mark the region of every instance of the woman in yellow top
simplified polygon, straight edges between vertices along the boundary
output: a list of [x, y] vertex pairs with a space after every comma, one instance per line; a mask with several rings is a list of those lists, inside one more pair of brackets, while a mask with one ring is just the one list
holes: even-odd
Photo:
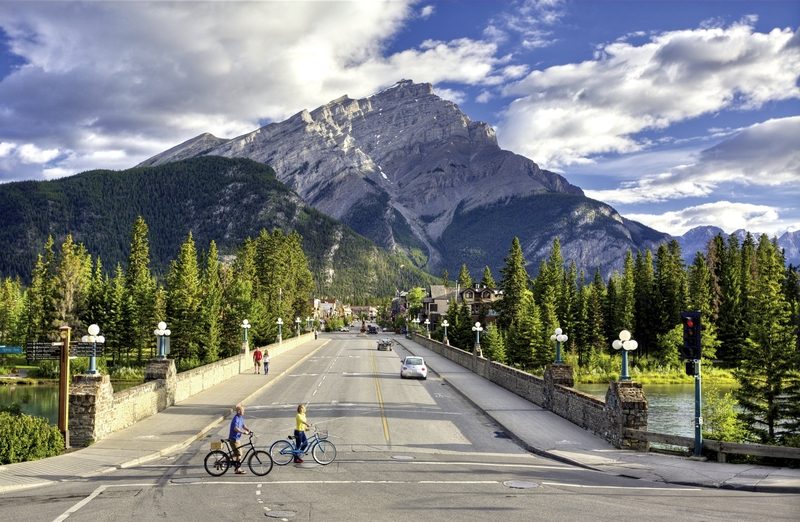
[[[312, 426], [306, 419], [306, 407], [303, 403], [297, 406], [296, 425], [294, 435], [297, 446], [297, 450], [301, 451], [305, 450], [307, 443], [307, 438], [305, 432], [308, 429]], [[302, 463], [303, 461], [299, 454], [296, 454], [294, 460], [295, 463]]]

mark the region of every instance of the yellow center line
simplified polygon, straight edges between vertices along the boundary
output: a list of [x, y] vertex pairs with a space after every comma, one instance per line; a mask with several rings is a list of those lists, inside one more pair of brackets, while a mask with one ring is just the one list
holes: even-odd
[[385, 414], [384, 405], [380, 384], [380, 381], [378, 377], [378, 372], [376, 360], [374, 353], [371, 353], [371, 360], [378, 404], [380, 409], [381, 420], [383, 428], [385, 441], [386, 441], [387, 445], [391, 446], [391, 441], [388, 424], [388, 420]]

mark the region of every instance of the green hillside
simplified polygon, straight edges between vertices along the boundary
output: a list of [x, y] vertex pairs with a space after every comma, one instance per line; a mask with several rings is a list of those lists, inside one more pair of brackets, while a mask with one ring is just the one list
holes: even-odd
[[52, 235], [58, 245], [69, 232], [95, 256], [100, 256], [108, 269], [127, 260], [132, 225], [139, 214], [149, 224], [152, 268], [156, 274], [164, 274], [190, 230], [199, 248], [204, 249], [214, 239], [222, 256], [232, 254], [246, 237], [254, 237], [263, 229], [296, 230], [304, 239], [303, 247], [310, 262], [320, 296], [335, 296], [354, 301], [393, 294], [396, 289], [424, 283], [430, 276], [414, 268], [408, 260], [378, 247], [342, 224], [309, 207], [295, 194], [277, 180], [271, 168], [251, 160], [214, 157], [199, 157], [156, 167], [142, 167], [121, 171], [96, 170], [57, 180], [44, 182], [22, 182], [0, 185], [0, 275], [29, 279], [36, 257], [48, 235]]

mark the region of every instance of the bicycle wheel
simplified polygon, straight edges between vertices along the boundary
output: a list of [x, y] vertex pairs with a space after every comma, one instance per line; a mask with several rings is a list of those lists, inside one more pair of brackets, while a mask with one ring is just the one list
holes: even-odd
[[288, 464], [293, 460], [294, 456], [293, 452], [294, 450], [294, 445], [287, 440], [281, 440], [274, 442], [270, 447], [269, 454], [276, 465], [283, 466]]
[[220, 450], [214, 450], [207, 454], [204, 460], [204, 466], [206, 471], [211, 475], [217, 477], [226, 473], [230, 466], [230, 460], [227, 453]]
[[261, 450], [255, 450], [248, 460], [248, 467], [254, 475], [261, 476], [267, 475], [272, 469], [273, 465], [273, 461], [268, 452]]
[[321, 440], [312, 448], [312, 456], [316, 462], [322, 465], [326, 465], [332, 462], [336, 457], [337, 451], [335, 445], [331, 442], [327, 440]]

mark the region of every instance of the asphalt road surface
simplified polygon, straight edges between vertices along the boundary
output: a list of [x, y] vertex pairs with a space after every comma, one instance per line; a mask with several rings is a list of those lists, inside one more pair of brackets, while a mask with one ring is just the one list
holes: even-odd
[[500, 428], [431, 372], [426, 381], [399, 379], [403, 348], [378, 352], [375, 336], [361, 337], [355, 332], [332, 334], [332, 340], [292, 372], [268, 377], [279, 380], [245, 408], [246, 423], [258, 434], [257, 444], [266, 449], [274, 441], [292, 433], [297, 404], [308, 403], [308, 420], [327, 430], [339, 453], [333, 464], [318, 466], [309, 455], [303, 464], [276, 465], [267, 477], [229, 473], [214, 479], [202, 467], [211, 441], [227, 436], [227, 423], [180, 454], [95, 478], [0, 496], [0, 521], [114, 521], [189, 520], [389, 521], [586, 520], [799, 520], [800, 495], [756, 493], [674, 486], [604, 474], [531, 455], [516, 445]]

